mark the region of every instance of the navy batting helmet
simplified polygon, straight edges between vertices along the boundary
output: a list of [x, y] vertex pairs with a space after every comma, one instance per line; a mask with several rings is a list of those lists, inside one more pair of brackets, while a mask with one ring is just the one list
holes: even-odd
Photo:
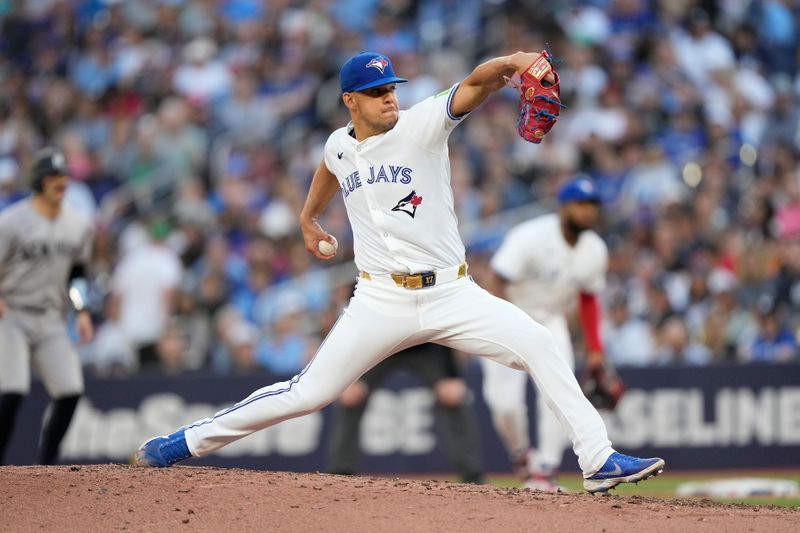
[[42, 192], [44, 178], [51, 176], [63, 176], [67, 175], [66, 160], [64, 154], [52, 147], [48, 147], [42, 149], [36, 153], [30, 173], [30, 185], [33, 191], [38, 192]]

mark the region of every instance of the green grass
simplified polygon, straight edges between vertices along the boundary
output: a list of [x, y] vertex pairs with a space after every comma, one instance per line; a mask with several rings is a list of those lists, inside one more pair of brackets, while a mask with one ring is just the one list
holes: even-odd
[[[748, 472], [744, 474], [738, 474], [728, 471], [717, 473], [704, 472], [696, 474], [685, 472], [673, 474], [667, 472], [636, 485], [632, 484], [624, 484], [612, 490], [612, 494], [631, 496], [631, 495], [652, 496], [664, 498], [675, 498], [675, 492], [678, 486], [684, 482], [741, 477], [758, 477], [794, 480], [800, 484], [800, 472], [794, 471], [781, 475], [773, 471], [768, 473]], [[800, 508], [800, 497], [788, 498], [764, 497], [754, 497], [742, 499], [722, 499], [716, 500], [727, 503], [741, 503], [751, 505], [771, 505]], [[583, 493], [582, 479], [578, 474], [570, 474], [559, 477], [559, 483], [571, 491]], [[489, 476], [489, 483], [504, 487], [519, 487], [520, 483], [517, 478], [505, 476]]]

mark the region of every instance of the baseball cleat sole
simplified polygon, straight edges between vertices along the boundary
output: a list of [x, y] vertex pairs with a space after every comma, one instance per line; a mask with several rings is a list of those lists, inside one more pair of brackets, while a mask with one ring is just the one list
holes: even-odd
[[130, 456], [128, 463], [133, 466], [144, 467], [167, 467], [170, 465], [163, 464], [159, 464], [149, 460], [147, 454], [142, 450], [138, 450]]
[[625, 483], [636, 483], [656, 476], [662, 473], [665, 467], [665, 461], [661, 459], [643, 470], [627, 476], [611, 478], [599, 480], [584, 479], [584, 489], [591, 493], [601, 493], [606, 492], [620, 484]]

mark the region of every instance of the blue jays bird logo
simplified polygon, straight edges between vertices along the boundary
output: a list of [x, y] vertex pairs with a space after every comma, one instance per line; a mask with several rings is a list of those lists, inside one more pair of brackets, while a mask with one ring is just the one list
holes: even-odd
[[422, 202], [423, 198], [417, 195], [415, 191], [412, 190], [412, 192], [399, 201], [396, 206], [391, 209], [393, 211], [400, 211], [406, 213], [414, 219], [417, 208]]
[[388, 61], [382, 57], [375, 57], [366, 64], [366, 68], [375, 68], [379, 70], [383, 74], [385, 69], [388, 64]]

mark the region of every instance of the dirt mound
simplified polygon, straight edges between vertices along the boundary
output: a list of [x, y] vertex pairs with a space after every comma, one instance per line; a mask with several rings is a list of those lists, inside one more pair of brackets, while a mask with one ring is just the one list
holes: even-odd
[[653, 498], [568, 494], [552, 495], [524, 490], [431, 481], [187, 467], [154, 470], [115, 465], [42, 467], [0, 467], [0, 532], [85, 531], [154, 531], [159, 530], [196, 532], [249, 531], [307, 532], [312, 531], [370, 532], [455, 531], [461, 533], [495, 531], [650, 531], [714, 531], [737, 532], [793, 530], [800, 519], [800, 511], [795, 509], [715, 504], [709, 501], [664, 500]]

